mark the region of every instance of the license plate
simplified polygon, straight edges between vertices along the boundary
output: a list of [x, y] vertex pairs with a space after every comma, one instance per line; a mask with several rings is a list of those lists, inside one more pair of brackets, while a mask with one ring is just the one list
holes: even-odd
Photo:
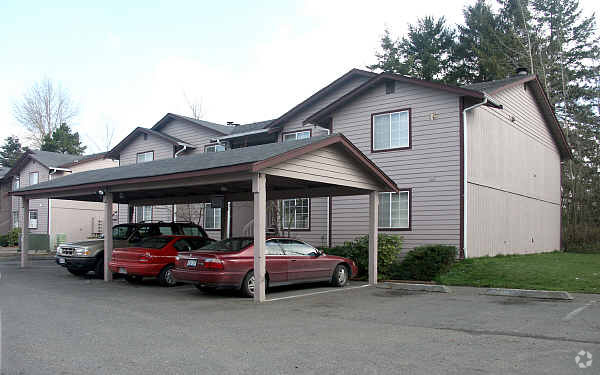
[[195, 259], [188, 259], [187, 264], [188, 267], [196, 267], [197, 265], [197, 260]]
[[63, 258], [58, 258], [58, 263], [61, 264], [65, 264], [65, 259]]
[[127, 274], [127, 272], [126, 268], [119, 268], [118, 271], [119, 274]]

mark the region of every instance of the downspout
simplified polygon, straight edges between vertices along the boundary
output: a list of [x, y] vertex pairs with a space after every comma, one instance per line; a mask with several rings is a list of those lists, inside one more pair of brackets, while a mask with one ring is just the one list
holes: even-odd
[[467, 183], [468, 178], [467, 174], [468, 168], [468, 161], [467, 157], [468, 153], [468, 141], [467, 134], [468, 136], [467, 125], [467, 111], [475, 109], [488, 103], [487, 95], [482, 102], [476, 104], [469, 107], [463, 109], [463, 144], [464, 142], [463, 151], [463, 213], [463, 245], [464, 257], [467, 258], [467, 248], [468, 220], [467, 222], [468, 214], [468, 201], [467, 197], [468, 181]]
[[181, 149], [175, 153], [174, 158], [177, 158], [179, 155], [187, 150], [187, 145], [181, 145], [182, 147], [182, 149]]

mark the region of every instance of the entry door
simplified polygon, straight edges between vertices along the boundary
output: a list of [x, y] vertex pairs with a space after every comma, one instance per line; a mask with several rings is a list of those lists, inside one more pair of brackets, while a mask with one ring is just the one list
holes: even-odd
[[297, 282], [328, 279], [330, 272], [325, 261], [320, 259], [317, 255], [317, 249], [301, 241], [287, 239], [285, 240], [279, 240], [282, 242], [284, 251], [289, 260], [288, 267], [288, 280]]
[[288, 267], [289, 259], [285, 255], [281, 246], [276, 240], [267, 240], [265, 249], [266, 261], [266, 270], [269, 275], [269, 280], [270, 284], [284, 283], [288, 281]]

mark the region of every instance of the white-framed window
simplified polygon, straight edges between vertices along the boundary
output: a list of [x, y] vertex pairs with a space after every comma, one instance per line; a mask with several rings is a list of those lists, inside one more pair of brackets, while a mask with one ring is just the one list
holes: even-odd
[[377, 151], [397, 149], [410, 148], [410, 110], [406, 109], [401, 111], [372, 115], [372, 150]]
[[29, 177], [29, 185], [34, 185], [39, 183], [39, 172], [35, 171], [37, 172], [30, 172]]
[[152, 151], [146, 151], [148, 152], [137, 153], [136, 163], [140, 163], [152, 161], [154, 160], [154, 152]]
[[283, 141], [297, 140], [310, 138], [311, 136], [311, 131], [309, 130], [304, 130], [302, 131], [292, 132], [283, 134]]
[[410, 205], [411, 193], [408, 189], [407, 191], [401, 191], [398, 193], [391, 193], [387, 192], [383, 193], [379, 193], [379, 215], [378, 222], [379, 228], [396, 229], [410, 229]]
[[13, 180], [13, 190], [18, 190], [20, 187], [20, 178], [19, 176], [15, 176]]
[[152, 221], [153, 215], [153, 206], [138, 206], [136, 207], [135, 208], [135, 216], [137, 220], [137, 222], [145, 222]]
[[205, 152], [219, 152], [226, 151], [226, 148], [224, 144], [214, 144], [210, 145], [206, 145], [204, 149]]
[[38, 229], [38, 211], [36, 210], [29, 210], [29, 220], [28, 229]]
[[297, 198], [295, 199], [287, 199], [281, 201], [282, 225], [284, 229], [299, 230], [306, 230], [310, 229], [310, 198]]
[[12, 228], [19, 228], [19, 211], [13, 211], [12, 214]]
[[219, 230], [221, 227], [221, 208], [212, 208], [211, 203], [206, 203], [204, 210], [204, 229], [211, 230]]

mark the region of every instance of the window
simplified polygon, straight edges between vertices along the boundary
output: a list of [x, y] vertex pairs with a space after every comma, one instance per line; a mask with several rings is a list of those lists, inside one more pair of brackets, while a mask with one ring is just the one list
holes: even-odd
[[206, 145], [205, 148], [205, 152], [219, 152], [226, 151], [226, 148], [224, 144], [215, 144], [211, 145]]
[[38, 227], [38, 211], [36, 210], [30, 210], [29, 213], [29, 223], [28, 228], [31, 229], [37, 229]]
[[372, 118], [372, 151], [379, 151], [406, 148], [410, 148], [410, 110], [406, 110], [396, 112], [373, 115]]
[[137, 156], [136, 162], [139, 163], [147, 162], [155, 160], [154, 159], [154, 153], [153, 151], [150, 151], [146, 152], [138, 153]]
[[20, 177], [18, 176], [16, 176], [13, 181], [13, 190], [16, 190], [20, 188]]
[[177, 241], [173, 244], [173, 246], [177, 252], [185, 252], [192, 251], [194, 248], [187, 239], [181, 239]]
[[212, 208], [210, 204], [206, 204], [204, 212], [204, 228], [206, 229], [219, 230], [221, 226], [221, 208]]
[[18, 228], [19, 226], [19, 212], [17, 211], [13, 211], [12, 214], [12, 228]]
[[406, 229], [410, 229], [410, 191], [401, 191], [398, 193], [379, 193], [379, 216], [378, 220], [380, 228]]
[[117, 226], [113, 227], [113, 233], [112, 231], [113, 240], [125, 240], [128, 238], [131, 231], [131, 227], [126, 225], [120, 225], [122, 226]]
[[29, 177], [29, 185], [34, 185], [39, 183], [39, 172], [30, 172]]
[[303, 242], [295, 240], [290, 240], [282, 239], [278, 241], [282, 244], [282, 246], [284, 251], [286, 255], [293, 256], [314, 256], [319, 253], [315, 248]]
[[310, 228], [310, 202], [309, 198], [300, 198], [296, 199], [291, 199], [281, 200], [283, 228], [285, 229], [302, 230], [306, 230]]
[[140, 206], [135, 208], [136, 210], [136, 216], [137, 222], [150, 221], [152, 220], [153, 216], [153, 207], [151, 206]]
[[192, 226], [186, 226], [182, 227], [183, 234], [189, 236], [202, 236], [204, 235], [198, 227]]
[[311, 130], [304, 130], [306, 131], [302, 131], [287, 133], [283, 135], [283, 141], [297, 140], [310, 138], [311, 136]]
[[271, 241], [266, 241], [265, 252], [266, 255], [284, 255], [284, 253], [280, 245], [279, 240], [269, 240]]

